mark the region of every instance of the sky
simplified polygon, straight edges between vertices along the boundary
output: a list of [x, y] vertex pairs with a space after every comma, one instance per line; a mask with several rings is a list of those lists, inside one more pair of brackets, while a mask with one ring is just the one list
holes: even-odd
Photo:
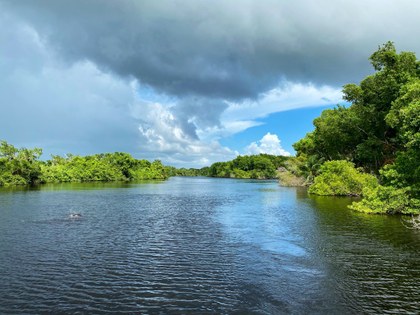
[[341, 89], [345, 83], [357, 83], [373, 71], [367, 58], [383, 43], [392, 40], [399, 51], [420, 51], [420, 0], [315, 1], [305, 0], [212, 0], [118, 0], [0, 0], [0, 138], [19, 147], [43, 147], [43, 158], [70, 153], [83, 155], [119, 151], [131, 153], [135, 158], [160, 159], [166, 164], [181, 167], [203, 167], [217, 161], [231, 160], [238, 155], [264, 153], [282, 155], [294, 155], [293, 144], [313, 129], [312, 121], [324, 110], [343, 103]]

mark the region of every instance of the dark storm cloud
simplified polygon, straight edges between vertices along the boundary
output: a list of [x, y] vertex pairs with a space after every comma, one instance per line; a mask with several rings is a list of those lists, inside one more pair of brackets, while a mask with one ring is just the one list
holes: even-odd
[[70, 67], [55, 60], [32, 28], [26, 26], [0, 10], [0, 140], [6, 140], [18, 146], [32, 147], [36, 146], [43, 147], [46, 159], [50, 153], [63, 154], [70, 152], [82, 154], [110, 151], [128, 151], [138, 145], [138, 123], [130, 114], [128, 106], [133, 100], [131, 87], [124, 81], [99, 71], [95, 65], [89, 62], [74, 63]]
[[282, 80], [339, 86], [347, 82], [360, 80], [369, 70], [367, 58], [370, 53], [387, 40], [394, 40], [400, 48], [414, 50], [420, 48], [409, 39], [418, 36], [418, 13], [420, 6], [417, 1], [367, 1], [355, 3], [351, 1], [186, 1], [84, 0], [61, 1], [51, 0], [4, 0], [3, 5], [35, 28], [64, 59], [71, 61], [89, 59], [101, 67], [122, 76], [131, 76], [161, 92], [180, 97], [191, 96], [232, 99], [253, 98]]

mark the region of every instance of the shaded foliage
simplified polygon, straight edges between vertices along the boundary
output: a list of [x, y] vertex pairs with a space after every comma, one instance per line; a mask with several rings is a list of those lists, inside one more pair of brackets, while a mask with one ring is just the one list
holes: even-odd
[[207, 176], [208, 172], [208, 167], [200, 168], [202, 169], [192, 168], [176, 168], [171, 166], [167, 166], [167, 172], [169, 176], [187, 176], [191, 177], [198, 176]]

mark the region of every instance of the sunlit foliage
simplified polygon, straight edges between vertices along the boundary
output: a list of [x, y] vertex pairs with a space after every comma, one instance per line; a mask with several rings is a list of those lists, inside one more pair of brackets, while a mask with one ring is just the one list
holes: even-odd
[[[294, 145], [299, 157], [312, 161], [311, 164], [320, 165], [326, 161], [347, 160], [362, 168], [367, 172], [376, 174], [381, 185], [373, 188], [367, 182], [362, 193], [365, 197], [362, 202], [353, 204], [352, 208], [360, 211], [378, 213], [420, 213], [420, 63], [413, 52], [397, 52], [392, 42], [388, 42], [369, 57], [376, 72], [363, 80], [359, 85], [353, 84], [344, 85], [344, 99], [352, 103], [350, 107], [339, 106], [334, 109], [325, 111], [314, 122], [315, 130]], [[335, 181], [324, 174], [319, 174], [320, 167], [306, 171], [307, 175], [321, 175], [325, 186], [319, 190], [319, 180], [315, 179], [315, 185], [310, 191], [315, 194], [330, 190], [335, 194], [335, 190], [330, 187]]]
[[208, 170], [208, 176], [215, 177], [240, 178], [263, 179], [269, 179], [276, 178], [277, 174], [277, 168], [285, 166], [285, 162], [289, 159], [288, 157], [263, 154], [260, 155], [240, 156], [231, 161], [225, 162], [219, 162], [212, 164]]
[[342, 160], [338, 160], [334, 161], [330, 161], [326, 162], [321, 166], [319, 175], [315, 179], [313, 185], [309, 188], [309, 192], [318, 195], [355, 196], [359, 196], [363, 195], [363, 189], [368, 187], [372, 189], [378, 186], [378, 182], [375, 176], [365, 173], [361, 170], [355, 168], [353, 163]]
[[43, 150], [37, 148], [33, 149], [17, 148], [3, 140], [0, 145], [0, 186], [33, 184], [42, 183], [77, 182], [106, 181], [123, 181], [157, 179], [164, 179], [168, 178], [167, 168], [158, 160], [151, 162], [144, 160], [138, 160], [132, 157], [130, 154], [117, 152], [113, 153], [99, 154], [88, 156], [80, 156], [69, 154], [64, 157], [58, 156], [52, 156], [50, 160], [44, 161], [39, 160]]

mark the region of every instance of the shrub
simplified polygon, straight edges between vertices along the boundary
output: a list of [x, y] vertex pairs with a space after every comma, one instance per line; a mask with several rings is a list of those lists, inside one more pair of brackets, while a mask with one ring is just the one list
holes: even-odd
[[397, 189], [391, 186], [383, 186], [379, 185], [374, 188], [365, 188], [364, 192], [364, 199], [359, 202], [354, 202], [349, 208], [360, 212], [382, 214], [420, 214], [420, 200], [412, 197], [410, 188], [403, 188]]
[[363, 189], [367, 187], [373, 189], [379, 184], [375, 176], [364, 173], [359, 169], [355, 168], [353, 163], [343, 160], [339, 160], [337, 161], [332, 161], [326, 162], [321, 166], [319, 175], [315, 178], [314, 183], [309, 189], [309, 193], [320, 195], [345, 196], [359, 196], [363, 195]]

